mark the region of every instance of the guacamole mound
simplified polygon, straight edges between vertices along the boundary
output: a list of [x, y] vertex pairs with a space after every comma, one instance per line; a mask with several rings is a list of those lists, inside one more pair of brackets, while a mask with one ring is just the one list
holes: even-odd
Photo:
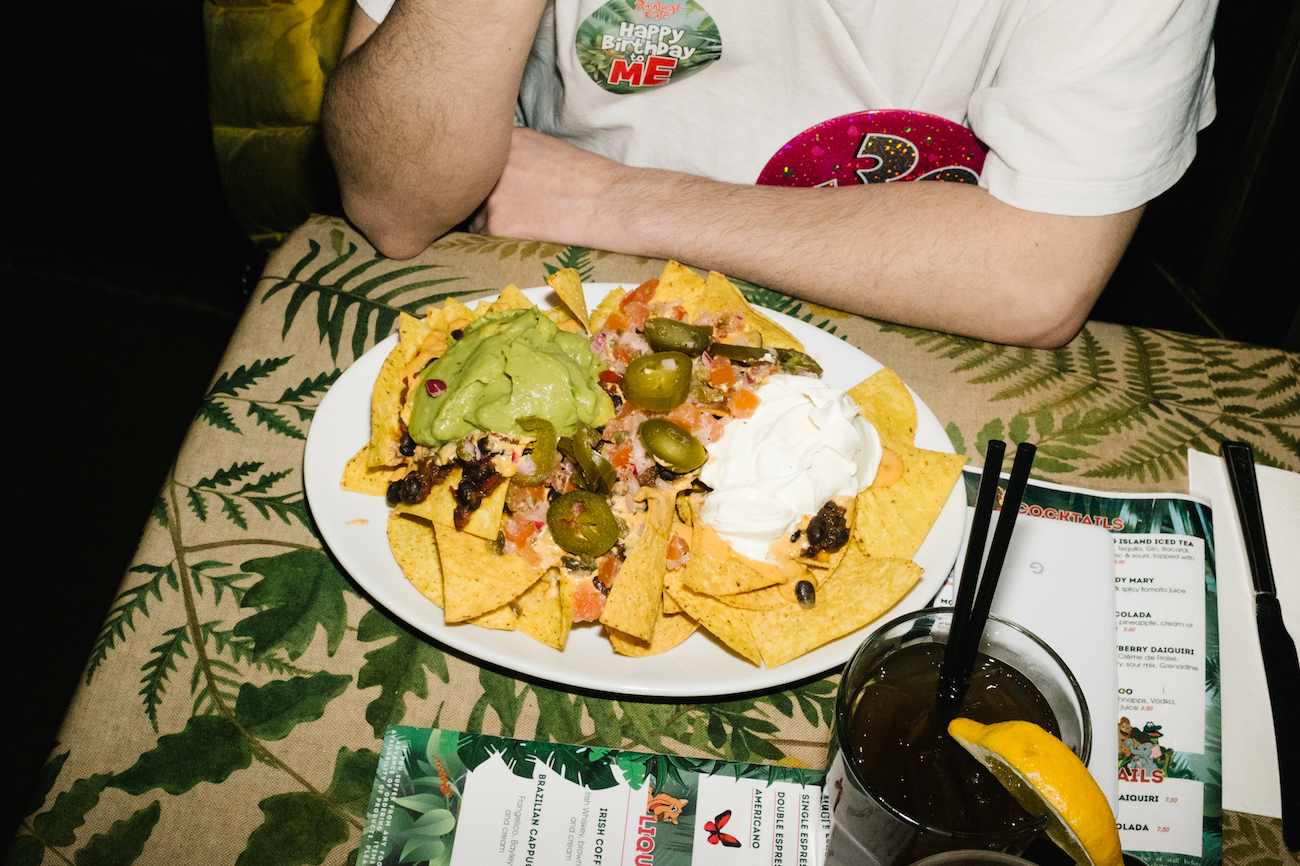
[[[535, 416], [549, 420], [561, 437], [574, 434], [578, 420], [592, 427], [602, 426], [615, 414], [612, 400], [596, 381], [603, 368], [584, 336], [559, 330], [554, 323], [536, 310], [526, 308], [485, 314], [463, 329], [463, 336], [420, 374], [415, 390], [409, 424], [409, 436], [420, 445], [436, 447], [481, 430], [524, 437], [516, 419]], [[439, 379], [447, 389], [431, 397], [425, 382]]]

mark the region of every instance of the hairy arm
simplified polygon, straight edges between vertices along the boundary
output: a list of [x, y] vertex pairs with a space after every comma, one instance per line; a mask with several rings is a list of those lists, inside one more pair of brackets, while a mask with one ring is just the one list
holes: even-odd
[[325, 140], [337, 172], [345, 211], [382, 253], [397, 258], [410, 258], [471, 214], [484, 200], [497, 181], [509, 153], [516, 100], [523, 69], [545, 0], [481, 0], [477, 2], [446, 2], [442, 0], [398, 0], [381, 25], [354, 4], [341, 62], [327, 85], [321, 116]]
[[604, 250], [668, 258], [726, 273], [815, 302], [889, 321], [1012, 344], [1047, 347], [1065, 344], [1080, 328], [1120, 258], [1140, 218], [1142, 208], [1112, 216], [1074, 217], [1029, 212], [1004, 204], [974, 185], [925, 182], [800, 189], [729, 184], [677, 172], [625, 166], [530, 130], [515, 130], [507, 164], [477, 220], [477, 227], [492, 234], [575, 244]]

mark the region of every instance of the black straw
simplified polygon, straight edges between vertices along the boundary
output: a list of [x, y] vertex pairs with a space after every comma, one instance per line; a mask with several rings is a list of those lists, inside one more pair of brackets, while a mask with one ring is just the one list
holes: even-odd
[[[940, 676], [940, 696], [958, 705], [968, 686], [978, 648], [990, 610], [1036, 452], [1035, 446], [1026, 442], [1018, 446], [988, 557], [978, 581], [970, 579], [978, 569], [978, 562], [982, 555], [990, 513], [980, 513], [988, 469], [986, 465], [966, 560]], [[1002, 454], [998, 454], [997, 464], [1000, 471]], [[996, 470], [993, 475], [995, 488], [997, 476]], [[973, 597], [973, 601], [966, 601], [963, 597]], [[975, 562], [972, 566], [972, 550]]]
[[1003, 500], [989, 555], [984, 568], [959, 657], [963, 667], [957, 672], [960, 682], [969, 678], [980, 639], [991, 608], [994, 593], [999, 579], [1036, 452], [1036, 446], [1026, 442], [1019, 445]]
[[957, 682], [957, 672], [960, 668], [956, 647], [961, 644], [975, 597], [988, 529], [995, 503], [1006, 446], [1002, 440], [990, 440], [987, 445], [984, 464], [964, 564], [959, 580], [945, 653], [940, 669], [939, 690], [941, 695], [953, 694]]

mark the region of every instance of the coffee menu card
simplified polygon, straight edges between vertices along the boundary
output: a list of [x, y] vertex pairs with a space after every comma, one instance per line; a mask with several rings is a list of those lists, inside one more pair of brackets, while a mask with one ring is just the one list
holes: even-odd
[[823, 808], [821, 771], [525, 741], [447, 731], [393, 726], [386, 733], [358, 860], [359, 866], [413, 863], [485, 866], [607, 866], [715, 864], [821, 865], [829, 819]]

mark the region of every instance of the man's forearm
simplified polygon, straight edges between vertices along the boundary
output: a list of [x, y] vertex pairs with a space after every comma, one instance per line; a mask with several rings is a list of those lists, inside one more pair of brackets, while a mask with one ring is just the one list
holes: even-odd
[[1142, 210], [1102, 217], [1065, 217], [1024, 211], [1002, 203], [977, 186], [931, 182], [800, 189], [727, 184], [676, 172], [627, 167], [526, 130], [517, 130], [509, 163], [488, 204], [487, 232], [673, 259], [737, 276], [818, 303], [890, 321], [1014, 344], [1048, 346], [1065, 343], [1080, 327], [1127, 245]]
[[328, 85], [321, 115], [326, 142], [338, 174], [346, 213], [383, 253], [404, 258], [415, 254], [473, 212], [492, 189], [507, 158], [519, 83], [544, 0], [495, 0], [478, 3], [444, 3], [433, 0], [399, 0], [378, 28], [356, 8], [343, 59]]
[[1008, 343], [1044, 346], [1061, 345], [1078, 330], [1121, 256], [1141, 213], [1095, 218], [1054, 216], [1023, 211], [1000, 202], [978, 187], [938, 183], [885, 184], [842, 188], [794, 189], [720, 184], [691, 176], [631, 172], [622, 181], [628, 195], [609, 198], [631, 204], [604, 214], [595, 246], [673, 258], [720, 271], [826, 305], [886, 320]]

